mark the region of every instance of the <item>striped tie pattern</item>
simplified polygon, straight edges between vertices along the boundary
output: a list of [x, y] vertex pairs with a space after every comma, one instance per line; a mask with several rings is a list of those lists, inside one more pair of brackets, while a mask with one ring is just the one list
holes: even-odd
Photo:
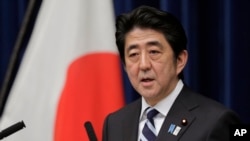
[[153, 117], [155, 117], [159, 112], [153, 108], [147, 108], [146, 111], [147, 116], [147, 120], [145, 124], [143, 130], [142, 128], [142, 133], [140, 139], [142, 141], [155, 141], [155, 140], [157, 136], [157, 134], [155, 128]]

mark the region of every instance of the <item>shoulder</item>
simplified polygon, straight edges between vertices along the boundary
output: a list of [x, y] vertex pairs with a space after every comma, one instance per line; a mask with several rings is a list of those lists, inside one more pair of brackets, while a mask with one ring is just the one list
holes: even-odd
[[195, 106], [200, 106], [198, 107], [203, 108], [209, 110], [214, 110], [218, 111], [231, 110], [226, 107], [226, 106], [221, 103], [220, 102], [208, 97], [196, 92], [192, 90], [186, 86], [184, 86], [179, 96], [179, 100], [184, 104], [190, 106], [190, 105]]
[[122, 123], [130, 123], [130, 120], [134, 120], [138, 119], [140, 112], [141, 106], [141, 99], [139, 99], [135, 101], [114, 112], [109, 114], [105, 119], [104, 124], [104, 129], [107, 131], [109, 129], [121, 130], [119, 129], [123, 126]]
[[178, 100], [176, 100], [176, 103], [180, 103], [186, 107], [190, 113], [195, 119], [190, 126], [188, 132], [187, 130], [188, 134], [183, 135], [188, 138], [195, 138], [192, 140], [217, 140], [215, 141], [224, 140], [229, 140], [229, 130], [232, 125], [241, 123], [240, 122], [240, 120], [237, 114], [229, 108], [218, 102], [217, 101], [202, 95], [193, 91], [186, 87], [184, 87], [178, 98]]
[[132, 114], [138, 114], [139, 111], [140, 113], [141, 105], [141, 98], [138, 99], [130, 103], [118, 110], [110, 114], [109, 116], [112, 117], [116, 118], [117, 117], [124, 117], [128, 116]]
[[178, 101], [185, 105], [185, 106], [189, 108], [190, 112], [197, 116], [197, 117], [201, 117], [205, 119], [209, 119], [209, 121], [216, 120], [216, 121], [227, 118], [234, 118], [234, 119], [238, 118], [237, 114], [229, 108], [217, 101], [203, 95], [195, 92], [185, 86], [180, 94], [179, 100]]

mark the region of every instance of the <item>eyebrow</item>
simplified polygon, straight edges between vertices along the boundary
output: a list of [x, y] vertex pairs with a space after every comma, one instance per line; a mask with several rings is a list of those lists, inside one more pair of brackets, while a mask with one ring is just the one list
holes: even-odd
[[158, 41], [150, 41], [145, 45], [148, 46], [156, 46], [160, 48], [161, 50], [163, 47], [163, 45]]
[[[150, 47], [151, 46], [156, 46], [160, 48], [161, 50], [163, 47], [163, 45], [158, 41], [150, 41], [146, 43], [146, 46]], [[126, 51], [129, 52], [130, 50], [138, 48], [138, 45], [137, 44], [134, 44], [130, 45]]]
[[130, 45], [126, 51], [129, 52], [130, 50], [138, 48], [138, 45], [136, 44], [132, 45]]

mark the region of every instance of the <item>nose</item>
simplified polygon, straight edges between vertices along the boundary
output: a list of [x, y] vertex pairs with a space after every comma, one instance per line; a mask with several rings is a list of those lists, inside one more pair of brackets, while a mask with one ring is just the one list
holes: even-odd
[[151, 68], [151, 64], [149, 56], [145, 53], [142, 53], [140, 57], [140, 65], [139, 65], [141, 70], [144, 71], [150, 70]]

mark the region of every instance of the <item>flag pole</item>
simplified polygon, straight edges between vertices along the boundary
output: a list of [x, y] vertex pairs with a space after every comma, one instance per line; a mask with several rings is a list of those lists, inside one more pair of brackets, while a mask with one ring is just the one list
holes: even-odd
[[23, 56], [22, 55], [22, 50], [25, 50], [27, 42], [29, 38], [33, 28], [35, 20], [41, 4], [42, 2], [42, 0], [29, 0], [29, 2], [23, 19], [22, 24], [17, 37], [12, 53], [10, 57], [9, 63], [7, 69], [1, 89], [0, 94], [0, 117], [1, 117], [3, 112], [6, 101], [17, 72], [19, 64], [19, 57]]

